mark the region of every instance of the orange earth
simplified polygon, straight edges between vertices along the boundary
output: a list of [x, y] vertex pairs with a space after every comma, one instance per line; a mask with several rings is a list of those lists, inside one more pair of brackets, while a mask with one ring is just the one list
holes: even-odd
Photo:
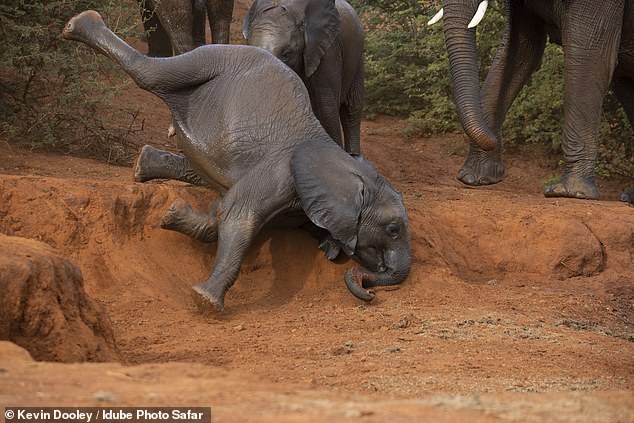
[[[507, 151], [508, 178], [496, 186], [471, 189], [454, 180], [467, 148], [461, 135], [409, 139], [402, 137], [402, 121], [383, 118], [362, 123], [363, 151], [404, 195], [411, 225], [413, 265], [409, 279], [398, 289], [381, 289], [373, 303], [361, 303], [345, 289], [343, 274], [353, 261], [329, 262], [317, 248], [314, 240], [301, 230], [265, 229], [251, 249], [236, 283], [226, 296], [226, 313], [220, 317], [197, 310], [190, 287], [208, 276], [216, 248], [158, 228], [163, 212], [180, 197], [199, 208], [209, 207], [213, 193], [177, 182], [133, 183], [131, 169], [73, 157], [34, 153], [0, 142], [0, 264], [0, 338], [14, 342], [0, 342], [0, 406], [161, 405], [211, 405], [214, 421], [401, 421], [634, 422], [634, 208], [616, 200], [627, 180], [599, 180], [603, 201], [543, 198], [540, 185], [556, 173], [556, 160], [531, 147]], [[138, 133], [138, 143], [176, 149], [165, 137], [169, 113], [159, 100], [133, 86], [124, 100], [140, 107], [145, 130]]]

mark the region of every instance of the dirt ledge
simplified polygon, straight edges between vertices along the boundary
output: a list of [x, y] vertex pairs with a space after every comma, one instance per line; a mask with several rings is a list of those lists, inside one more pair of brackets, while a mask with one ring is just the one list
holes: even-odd
[[115, 361], [118, 357], [110, 321], [104, 308], [85, 294], [82, 273], [77, 266], [47, 245], [37, 241], [16, 237], [11, 237], [0, 234], [0, 339], [10, 340], [26, 348], [35, 359], [67, 362], [88, 361]]

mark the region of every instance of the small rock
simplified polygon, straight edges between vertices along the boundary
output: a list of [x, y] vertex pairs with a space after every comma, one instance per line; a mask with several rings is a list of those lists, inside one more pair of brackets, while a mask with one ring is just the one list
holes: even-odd
[[117, 401], [117, 397], [111, 392], [107, 391], [99, 391], [94, 394], [94, 398], [96, 401], [103, 402], [113, 402]]
[[362, 414], [360, 410], [354, 409], [350, 408], [352, 409], [347, 409], [344, 414], [345, 417], [348, 418], [357, 418], [362, 416]]
[[236, 331], [242, 331], [246, 329], [244, 325], [245, 324], [239, 324], [235, 326], [232, 328]]
[[361, 410], [353, 408], [349, 408], [344, 412], [344, 416], [347, 418], [357, 418], [366, 416], [370, 416], [374, 414], [374, 412], [370, 410]]
[[343, 355], [352, 353], [354, 351], [355, 347], [354, 343], [351, 341], [347, 341], [343, 346], [337, 347], [332, 350], [332, 354], [337, 356], [339, 355]]
[[408, 314], [398, 321], [394, 323], [391, 325], [391, 329], [402, 329], [410, 327], [415, 324], [419, 324], [423, 321], [420, 318], [412, 314]]
[[395, 346], [388, 347], [386, 350], [387, 352], [394, 353], [401, 352], [401, 349], [399, 345], [395, 345]]

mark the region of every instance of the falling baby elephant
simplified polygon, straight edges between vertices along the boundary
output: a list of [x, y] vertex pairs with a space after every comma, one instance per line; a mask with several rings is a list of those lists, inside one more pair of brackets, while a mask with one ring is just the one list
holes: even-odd
[[352, 293], [363, 300], [371, 300], [375, 294], [367, 288], [401, 283], [407, 276], [411, 267], [410, 230], [402, 196], [376, 170], [367, 160], [350, 156], [329, 137], [312, 112], [309, 96], [300, 78], [272, 54], [260, 48], [236, 45], [208, 45], [179, 56], [164, 58], [148, 58], [132, 48], [108, 29], [96, 11], [85, 11], [70, 20], [63, 31], [63, 38], [84, 43], [118, 63], [140, 87], [157, 95], [168, 105], [174, 117], [178, 146], [184, 152], [189, 172], [217, 191], [221, 199], [208, 215], [194, 211], [182, 201], [173, 204], [164, 220], [164, 226], [200, 239], [219, 241], [214, 266], [208, 279], [193, 288], [219, 311], [223, 311], [225, 294], [237, 278], [244, 255], [258, 231], [272, 219], [304, 213], [313, 224], [330, 234], [331, 249], [340, 249], [362, 264], [347, 271], [344, 279]]

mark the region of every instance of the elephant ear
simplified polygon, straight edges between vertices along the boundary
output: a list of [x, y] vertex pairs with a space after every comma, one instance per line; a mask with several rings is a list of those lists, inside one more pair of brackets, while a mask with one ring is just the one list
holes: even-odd
[[311, 76], [320, 64], [321, 60], [326, 53], [332, 46], [335, 39], [340, 30], [340, 16], [335, 6], [335, 0], [308, 0], [305, 12], [305, 18], [304, 39], [305, 45], [303, 57], [304, 59], [304, 69], [306, 76]]
[[314, 224], [329, 231], [332, 236], [341, 243], [346, 254], [350, 255], [354, 253], [357, 242], [357, 231], [364, 200], [364, 181], [361, 175], [361, 167], [358, 161], [346, 153], [337, 144], [318, 141], [307, 141], [295, 147], [291, 160], [291, 167], [295, 188], [300, 198], [303, 210]]

